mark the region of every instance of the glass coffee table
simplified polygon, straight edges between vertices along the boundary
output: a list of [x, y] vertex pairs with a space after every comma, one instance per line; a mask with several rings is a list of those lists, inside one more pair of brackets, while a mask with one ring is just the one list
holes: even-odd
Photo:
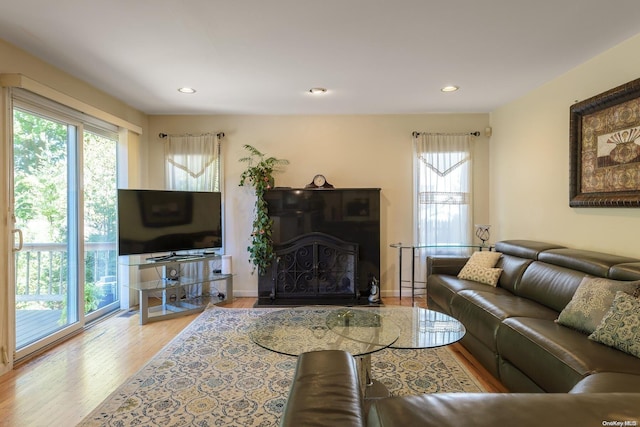
[[374, 309], [378, 315], [397, 324], [401, 332], [397, 340], [389, 346], [390, 348], [405, 349], [421, 349], [438, 347], [452, 344], [462, 339], [466, 332], [464, 325], [455, 318], [440, 312], [420, 307], [382, 307]]
[[371, 378], [371, 354], [386, 348], [406, 348], [415, 349], [435, 347], [450, 344], [459, 340], [465, 333], [464, 326], [454, 318], [438, 312], [421, 308], [395, 307], [358, 308], [330, 306], [304, 306], [268, 312], [256, 319], [249, 332], [252, 341], [263, 348], [286, 355], [296, 356], [309, 351], [337, 349], [347, 351], [355, 357], [358, 363], [360, 383], [363, 394], [369, 397], [381, 397], [389, 395], [385, 386]]

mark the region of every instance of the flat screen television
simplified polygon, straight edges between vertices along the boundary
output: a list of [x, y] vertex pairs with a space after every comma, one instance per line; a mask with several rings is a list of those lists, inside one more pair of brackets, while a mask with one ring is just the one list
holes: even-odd
[[149, 254], [192, 250], [213, 251], [222, 247], [223, 241], [221, 192], [211, 192], [124, 189], [118, 189], [118, 245], [119, 255]]

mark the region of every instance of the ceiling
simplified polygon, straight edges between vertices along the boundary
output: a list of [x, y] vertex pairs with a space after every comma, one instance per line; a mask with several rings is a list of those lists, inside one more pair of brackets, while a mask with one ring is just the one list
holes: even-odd
[[[640, 1], [632, 0], [181, 0], [1, 0], [0, 37], [148, 114], [386, 114], [490, 112], [640, 32]], [[307, 93], [311, 87], [326, 87], [329, 92], [318, 97]], [[441, 87], [452, 84], [461, 87], [456, 93], [442, 93]], [[187, 85], [196, 89], [196, 94], [181, 94], [176, 89]]]

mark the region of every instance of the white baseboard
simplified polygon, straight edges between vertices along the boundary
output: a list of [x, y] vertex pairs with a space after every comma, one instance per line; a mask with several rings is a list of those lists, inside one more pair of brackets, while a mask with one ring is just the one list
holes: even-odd
[[[256, 290], [234, 290], [234, 297], [244, 298], [242, 297], [251, 298], [257, 298], [258, 294]], [[399, 297], [399, 292], [397, 288], [392, 290], [381, 290], [381, 298], [388, 297]], [[410, 289], [405, 289], [407, 290], [403, 290], [403, 297], [410, 296]]]

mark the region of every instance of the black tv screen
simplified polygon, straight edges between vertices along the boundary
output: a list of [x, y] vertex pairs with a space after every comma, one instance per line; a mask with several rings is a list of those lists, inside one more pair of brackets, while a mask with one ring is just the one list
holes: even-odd
[[223, 243], [221, 193], [217, 192], [205, 192], [154, 190], [118, 189], [118, 241], [119, 255], [128, 255], [191, 250], [204, 250], [221, 248]]

